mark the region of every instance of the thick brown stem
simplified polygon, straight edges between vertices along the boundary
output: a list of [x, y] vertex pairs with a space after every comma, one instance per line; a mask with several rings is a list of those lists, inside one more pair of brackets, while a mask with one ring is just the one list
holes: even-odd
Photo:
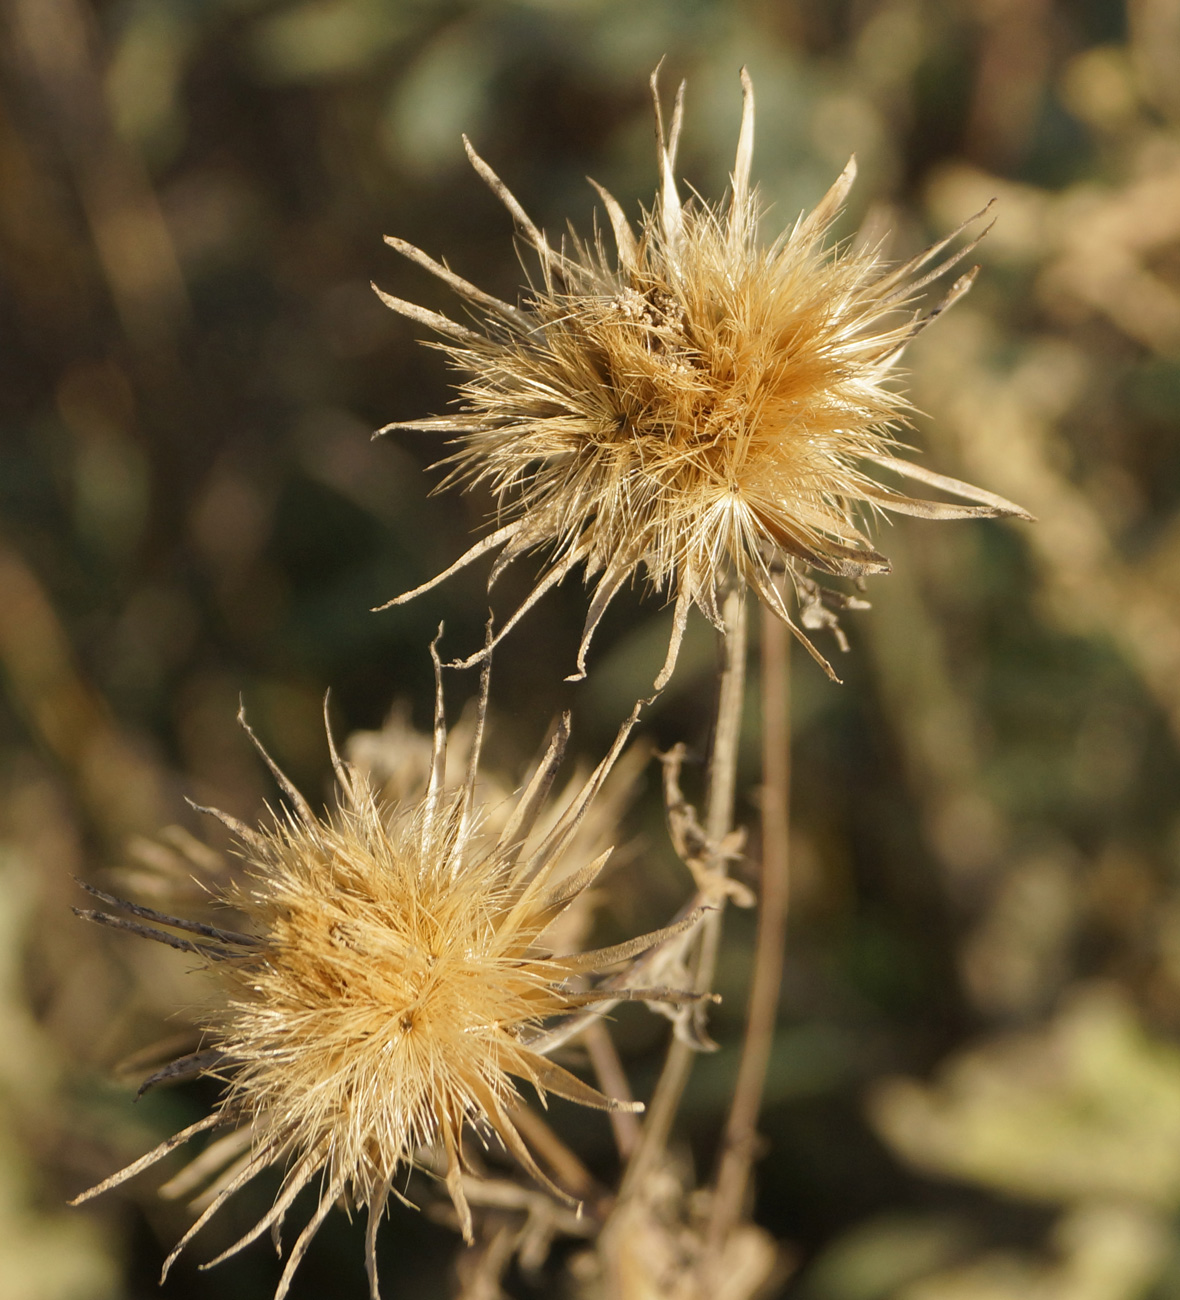
[[[727, 595], [723, 610], [724, 628], [716, 723], [708, 782], [705, 827], [712, 857], [710, 869], [724, 876], [728, 865], [720, 846], [732, 829], [747, 650], [747, 622], [744, 592], [735, 588]], [[657, 1161], [665, 1147], [691, 1068], [695, 1050], [678, 1037], [673, 1038], [649, 1108], [641, 1137], [628, 1166], [619, 1192], [619, 1202], [623, 1203]], [[695, 990], [702, 993], [711, 989], [720, 937], [725, 895], [719, 892], [715, 910], [704, 920], [694, 979]]]
[[762, 708], [762, 854], [760, 904], [753, 970], [742, 1055], [722, 1147], [707, 1236], [705, 1278], [715, 1275], [730, 1233], [740, 1220], [756, 1144], [756, 1128], [775, 1031], [783, 968], [790, 886], [789, 853], [790, 731], [789, 631], [783, 623], [764, 606], [761, 633]]

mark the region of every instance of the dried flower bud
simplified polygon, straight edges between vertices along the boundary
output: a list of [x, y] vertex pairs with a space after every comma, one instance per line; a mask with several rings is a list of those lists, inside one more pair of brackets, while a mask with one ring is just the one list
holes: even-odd
[[319, 1178], [318, 1206], [293, 1247], [275, 1296], [284, 1297], [300, 1259], [333, 1204], [343, 1195], [368, 1208], [367, 1261], [373, 1298], [378, 1296], [374, 1235], [397, 1176], [423, 1147], [435, 1148], [465, 1239], [472, 1240], [472, 1218], [462, 1186], [464, 1126], [495, 1135], [526, 1171], [560, 1201], [576, 1204], [540, 1170], [514, 1121], [518, 1079], [587, 1107], [642, 1109], [602, 1094], [545, 1057], [540, 1023], [556, 1016], [590, 1016], [623, 999], [681, 1001], [694, 995], [627, 985], [625, 974], [594, 990], [579, 977], [633, 958], [696, 924], [699, 910], [666, 929], [608, 949], [558, 956], [544, 949], [543, 933], [599, 874], [610, 852], [571, 870], [567, 851], [631, 732], [638, 710], [626, 720], [609, 752], [555, 819], [547, 819], [545, 803], [570, 732], [565, 719], [508, 818], [489, 832], [475, 796], [488, 681], [486, 670], [465, 777], [457, 789], [445, 787], [447, 737], [439, 685], [428, 786], [422, 798], [400, 805], [384, 806], [361, 775], [331, 750], [339, 786], [339, 808], [319, 818], [259, 745], [291, 807], [257, 830], [217, 813], [238, 836], [246, 866], [222, 896], [243, 918], [241, 931], [175, 917], [92, 890], [105, 905], [136, 919], [90, 910], [79, 914], [198, 955], [223, 988], [220, 1008], [208, 1016], [203, 1049], [171, 1064], [147, 1082], [207, 1074], [227, 1083], [218, 1109], [77, 1199], [85, 1200], [123, 1182], [203, 1131], [230, 1129], [169, 1184], [171, 1194], [200, 1193], [201, 1214], [170, 1255], [163, 1271], [231, 1196], [267, 1167], [287, 1170], [274, 1206], [220, 1261], [280, 1224], [301, 1189]]
[[[925, 317], [905, 310], [915, 293], [959, 262], [978, 242], [942, 256], [963, 228], [903, 265], [890, 268], [877, 247], [830, 247], [824, 241], [856, 175], [852, 161], [816, 208], [767, 246], [758, 239], [759, 204], [750, 184], [754, 123], [753, 87], [743, 69], [744, 110], [728, 204], [719, 208], [680, 200], [674, 177], [684, 86], [665, 135], [654, 74], [660, 192], [635, 233], [613, 197], [597, 185], [613, 232], [616, 254], [609, 258], [600, 238], [553, 248], [500, 179], [467, 143], [471, 164], [509, 210], [540, 262], [540, 277], [517, 307], [490, 296], [403, 240], [386, 241], [450, 285], [482, 328], [475, 329], [377, 290], [387, 306], [443, 335], [442, 347], [463, 377], [457, 414], [385, 426], [457, 434], [445, 484], [488, 485], [498, 501], [498, 525], [445, 572], [389, 604], [411, 599], [488, 551], [500, 550], [489, 582], [521, 554], [547, 546], [551, 556], [531, 595], [501, 629], [501, 637], [546, 592], [578, 565], [597, 580], [576, 662], [581, 677], [592, 635], [611, 599], [642, 569], [653, 586], [675, 597], [674, 631], [657, 689], [671, 674], [689, 610], [694, 603], [719, 626], [719, 596], [731, 580], [748, 584], [785, 621], [831, 676], [831, 668], [792, 619], [773, 576], [786, 568], [803, 603], [803, 627], [836, 626], [807, 570], [854, 578], [889, 570], [863, 530], [861, 517], [880, 509], [939, 519], [1027, 514], [1002, 498], [896, 458], [894, 433], [911, 408], [889, 384], [892, 369], [907, 341], [970, 287], [975, 271], [960, 277]], [[953, 505], [916, 499], [877, 482], [881, 470], [931, 486], [973, 504]]]

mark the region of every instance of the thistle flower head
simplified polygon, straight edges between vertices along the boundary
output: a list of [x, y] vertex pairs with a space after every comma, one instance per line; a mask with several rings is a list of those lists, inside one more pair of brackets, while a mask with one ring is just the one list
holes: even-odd
[[217, 1110], [79, 1198], [85, 1200], [133, 1176], [203, 1130], [229, 1130], [171, 1183], [173, 1195], [202, 1190], [200, 1215], [173, 1251], [164, 1269], [233, 1194], [268, 1167], [286, 1169], [278, 1197], [263, 1218], [219, 1260], [280, 1225], [300, 1190], [316, 1179], [318, 1204], [290, 1254], [275, 1299], [285, 1296], [296, 1267], [331, 1206], [343, 1196], [368, 1209], [367, 1260], [373, 1298], [378, 1297], [374, 1234], [396, 1181], [422, 1148], [433, 1148], [466, 1240], [472, 1240], [472, 1218], [463, 1187], [465, 1126], [497, 1139], [530, 1175], [565, 1203], [575, 1203], [541, 1171], [517, 1127], [518, 1081], [591, 1107], [626, 1109], [546, 1058], [542, 1022], [556, 1016], [586, 1016], [624, 999], [680, 1000], [674, 990], [630, 989], [616, 977], [609, 987], [587, 988], [580, 976], [629, 959], [693, 925], [698, 916], [613, 948], [560, 956], [545, 950], [543, 933], [601, 871], [609, 851], [571, 871], [565, 855], [624, 745], [637, 714], [624, 723], [610, 751], [557, 818], [536, 832], [569, 732], [565, 720], [498, 833], [486, 834], [475, 796], [487, 685], [487, 673], [465, 778], [457, 789], [445, 789], [446, 732], [439, 690], [429, 785], [421, 798], [402, 806], [384, 807], [361, 776], [332, 751], [341, 797], [334, 813], [320, 818], [267, 757], [292, 807], [258, 830], [221, 815], [239, 838], [246, 866], [224, 898], [244, 919], [241, 931], [205, 925], [90, 891], [122, 916], [89, 910], [85, 916], [200, 955], [221, 983], [223, 999], [207, 1020], [203, 1050], [163, 1068], [152, 1080], [210, 1073], [227, 1085]]
[[[743, 115], [729, 199], [721, 206], [681, 201], [674, 175], [684, 87], [665, 134], [654, 74], [660, 190], [635, 232], [614, 197], [596, 185], [614, 236], [613, 256], [600, 237], [553, 247], [492, 169], [466, 144], [471, 163], [508, 209], [539, 260], [540, 276], [516, 307], [488, 295], [403, 240], [386, 241], [454, 288], [476, 321], [477, 330], [376, 290], [388, 306], [444, 336], [443, 349], [462, 376], [456, 414], [386, 426], [455, 433], [446, 483], [484, 484], [497, 500], [498, 525], [444, 573], [389, 603], [410, 599], [488, 551], [500, 550], [490, 578], [534, 547], [548, 547], [549, 560], [530, 596], [501, 629], [501, 636], [548, 590], [579, 565], [596, 583], [576, 660], [580, 677], [592, 635], [613, 596], [640, 571], [675, 599], [674, 631], [657, 688], [671, 673], [689, 609], [695, 605], [718, 624], [721, 593], [732, 580], [748, 585], [787, 622], [830, 675], [831, 668], [792, 619], [774, 576], [787, 570], [803, 603], [805, 627], [835, 626], [808, 571], [855, 578], [889, 569], [864, 532], [863, 516], [879, 509], [941, 519], [1026, 513], [1008, 501], [898, 458], [894, 433], [911, 408], [890, 385], [891, 371], [908, 341], [970, 286], [974, 270], [957, 279], [936, 309], [923, 317], [905, 309], [916, 292], [960, 261], [975, 243], [943, 256], [961, 229], [902, 266], [888, 266], [878, 247], [832, 247], [824, 241], [856, 175], [852, 161], [816, 208], [768, 245], [759, 240], [759, 202], [750, 182], [754, 126], [753, 89], [743, 69]], [[954, 505], [917, 499], [877, 481], [881, 471], [930, 485], [971, 504]]]

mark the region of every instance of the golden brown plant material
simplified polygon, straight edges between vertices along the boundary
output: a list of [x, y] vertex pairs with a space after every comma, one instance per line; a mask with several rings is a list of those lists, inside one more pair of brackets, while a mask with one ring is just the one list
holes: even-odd
[[268, 1213], [218, 1261], [279, 1226], [301, 1188], [317, 1181], [318, 1206], [291, 1251], [275, 1297], [285, 1296], [295, 1269], [332, 1205], [343, 1196], [368, 1210], [367, 1257], [372, 1297], [378, 1296], [374, 1235], [399, 1171], [405, 1172], [423, 1147], [433, 1149], [466, 1240], [473, 1240], [471, 1212], [463, 1189], [465, 1125], [497, 1138], [526, 1171], [561, 1202], [577, 1203], [540, 1170], [513, 1118], [521, 1099], [515, 1080], [593, 1108], [640, 1110], [640, 1105], [608, 1098], [541, 1054], [540, 1023], [556, 1016], [585, 1016], [626, 998], [679, 1002], [694, 996], [670, 989], [628, 988], [623, 977], [596, 991], [581, 977], [623, 962], [696, 925], [700, 908], [677, 924], [611, 948], [557, 956], [544, 948], [544, 931], [597, 877], [610, 852], [577, 867], [567, 861], [567, 849], [627, 740], [639, 708], [623, 724], [610, 751], [548, 829], [535, 832], [569, 735], [565, 719], [499, 833], [487, 833], [475, 792], [489, 676], [485, 669], [475, 733], [463, 783], [445, 789], [446, 735], [440, 678], [429, 783], [422, 798], [388, 807], [331, 747], [340, 794], [336, 810], [319, 817], [259, 746], [291, 805], [257, 830], [218, 813], [238, 837], [246, 865], [222, 899], [243, 918], [241, 930], [205, 925], [91, 891], [121, 916], [86, 910], [82, 915], [201, 956], [223, 989], [221, 1007], [208, 1016], [203, 1049], [164, 1068], [150, 1082], [206, 1073], [226, 1082], [217, 1110], [79, 1197], [82, 1201], [122, 1183], [203, 1131], [229, 1130], [169, 1184], [174, 1195], [196, 1193], [201, 1214], [169, 1256], [164, 1270], [228, 1199], [266, 1168], [286, 1170], [279, 1194]]
[[[689, 610], [695, 604], [720, 627], [719, 599], [732, 577], [753, 587], [832, 676], [831, 668], [793, 619], [772, 575], [786, 568], [801, 604], [803, 628], [836, 627], [836, 609], [850, 598], [818, 588], [807, 571], [853, 578], [889, 570], [864, 531], [863, 517], [881, 509], [937, 519], [1026, 514], [1009, 501], [894, 456], [910, 404], [890, 386], [892, 370], [907, 342], [971, 286], [974, 269], [956, 280], [940, 303], [925, 316], [908, 308], [916, 293], [958, 263], [978, 241], [946, 254], [962, 227], [903, 265], [890, 267], [878, 246], [833, 246], [826, 240], [856, 175], [852, 161], [816, 208], [767, 245], [758, 238], [760, 203], [750, 183], [754, 122], [753, 86], [743, 69], [744, 109], [729, 199], [719, 206], [681, 201], [674, 177], [684, 86], [665, 134], [654, 74], [660, 190], [635, 232], [615, 199], [599, 186], [616, 249], [611, 257], [600, 236], [553, 247], [492, 169], [466, 144], [473, 167], [509, 209], [541, 272], [517, 306], [495, 299], [403, 240], [386, 241], [455, 290], [478, 329], [376, 290], [387, 306], [443, 335], [441, 346], [462, 376], [456, 414], [385, 426], [456, 434], [444, 484], [487, 485], [497, 499], [497, 526], [444, 573], [389, 603], [408, 600], [487, 552], [500, 550], [489, 581], [523, 553], [546, 546], [550, 558], [531, 594], [498, 633], [502, 637], [533, 603], [577, 566], [597, 579], [576, 661], [580, 677], [593, 633], [614, 595], [639, 572], [675, 599], [674, 630], [657, 688], [671, 675]], [[949, 504], [910, 497], [877, 481], [882, 469], [975, 504]]]

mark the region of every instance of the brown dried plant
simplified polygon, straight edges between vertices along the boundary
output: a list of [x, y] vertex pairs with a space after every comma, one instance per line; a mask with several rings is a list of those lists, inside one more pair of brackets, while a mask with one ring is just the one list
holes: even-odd
[[245, 865], [220, 899], [244, 918], [241, 931], [194, 922], [91, 890], [106, 906], [137, 919], [89, 910], [80, 915], [198, 955], [221, 984], [220, 1008], [207, 1015], [203, 1048], [165, 1067], [147, 1083], [206, 1074], [225, 1082], [218, 1108], [79, 1197], [80, 1202], [121, 1184], [203, 1131], [229, 1129], [172, 1182], [197, 1192], [201, 1214], [168, 1257], [163, 1272], [229, 1198], [267, 1168], [286, 1170], [271, 1209], [213, 1264], [232, 1255], [270, 1229], [275, 1236], [300, 1190], [319, 1179], [317, 1206], [291, 1251], [275, 1295], [281, 1300], [313, 1236], [341, 1197], [368, 1209], [366, 1259], [373, 1300], [378, 1297], [375, 1234], [398, 1175], [431, 1148], [468, 1243], [474, 1236], [465, 1189], [464, 1127], [497, 1140], [554, 1197], [568, 1205], [578, 1204], [542, 1172], [518, 1129], [519, 1081], [592, 1108], [641, 1110], [640, 1104], [612, 1100], [541, 1054], [569, 1032], [542, 1040], [540, 1024], [554, 1017], [591, 1017], [622, 999], [682, 1002], [694, 995], [663, 988], [628, 988], [625, 973], [595, 990], [582, 977], [629, 960], [696, 925], [700, 908], [666, 929], [608, 948], [556, 956], [544, 947], [544, 932], [598, 876], [611, 850], [572, 870], [567, 851], [629, 737], [639, 709], [624, 722], [610, 750], [556, 819], [546, 818], [546, 802], [570, 732], [564, 718], [532, 777], [495, 834], [487, 831], [476, 788], [489, 680], [485, 669], [466, 773], [458, 788], [445, 788], [447, 737], [439, 675], [429, 781], [423, 797], [389, 807], [329, 743], [339, 789], [337, 809], [319, 817], [260, 747], [291, 806], [257, 830], [217, 812], [238, 838]]
[[[720, 627], [719, 598], [731, 580], [752, 586], [831, 676], [831, 667], [793, 619], [772, 577], [785, 568], [801, 602], [803, 628], [837, 628], [835, 611], [849, 596], [819, 589], [807, 571], [856, 579], [890, 569], [865, 532], [864, 517], [882, 509], [936, 519], [1027, 514], [1009, 501], [899, 458], [896, 435], [912, 408], [889, 383], [902, 349], [937, 315], [970, 288], [975, 269], [957, 279], [937, 306], [925, 315], [907, 309], [916, 293], [964, 259], [978, 240], [943, 256], [969, 222], [903, 265], [889, 266], [879, 246], [832, 246], [827, 238], [857, 173], [853, 159], [815, 209], [766, 246], [758, 238], [760, 203], [750, 183], [755, 97], [743, 68], [743, 114], [728, 203], [681, 202], [674, 177], [684, 86], [666, 136], [653, 73], [660, 193], [635, 232], [614, 197], [595, 183], [613, 232], [616, 254], [609, 257], [600, 234], [553, 247], [498, 176], [464, 139], [472, 166], [512, 214], [522, 238], [538, 256], [540, 275], [515, 306], [491, 296], [402, 239], [386, 242], [453, 288], [479, 329], [376, 290], [386, 305], [443, 336], [441, 347], [462, 376], [456, 413], [385, 426], [456, 434], [443, 485], [488, 486], [497, 500], [497, 527], [436, 578], [388, 603], [408, 601], [489, 551], [499, 550], [488, 585], [513, 561], [535, 548], [549, 547], [549, 560], [531, 593], [498, 633], [502, 637], [542, 595], [579, 565], [596, 581], [577, 656], [577, 677], [583, 675], [591, 638], [611, 600], [642, 568], [650, 584], [676, 600], [672, 636], [657, 688], [672, 674], [689, 609], [695, 604]], [[914, 498], [877, 481], [882, 469], [974, 504], [959, 505]]]

